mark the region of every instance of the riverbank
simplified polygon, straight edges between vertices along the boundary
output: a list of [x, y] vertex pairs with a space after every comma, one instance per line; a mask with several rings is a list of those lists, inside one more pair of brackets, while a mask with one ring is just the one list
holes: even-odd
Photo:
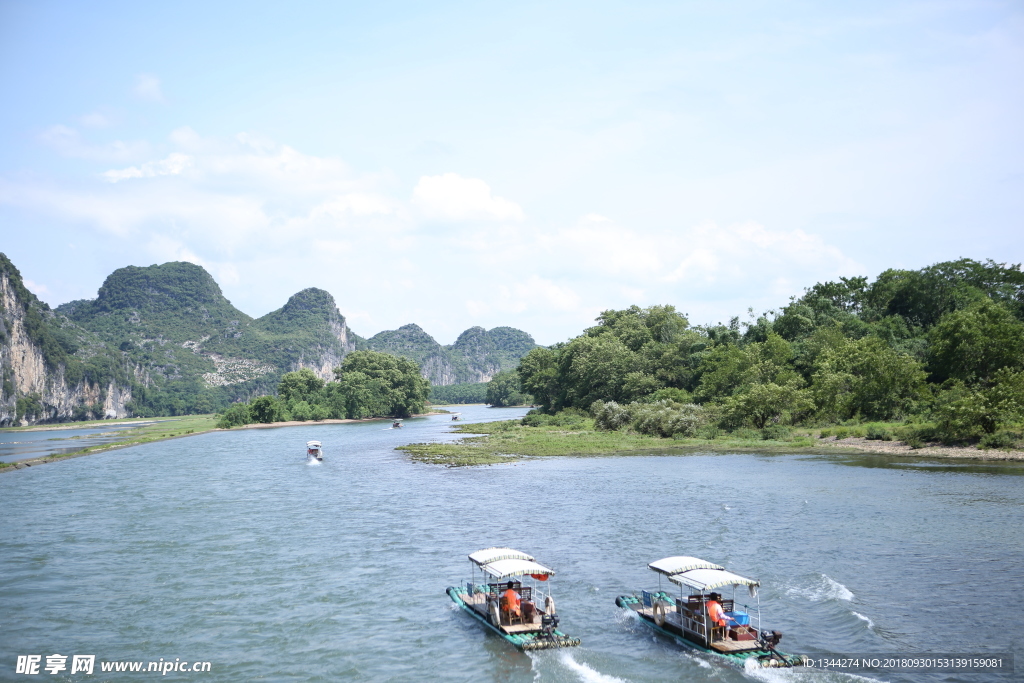
[[916, 449], [897, 441], [871, 441], [861, 438], [836, 439], [832, 437], [818, 439], [808, 434], [785, 441], [735, 438], [727, 435], [711, 439], [679, 439], [654, 437], [620, 431], [596, 431], [589, 419], [579, 429], [556, 426], [524, 426], [519, 420], [455, 426], [455, 431], [474, 435], [449, 443], [420, 443], [397, 447], [416, 461], [452, 467], [482, 465], [511, 462], [525, 457], [584, 456], [623, 454], [747, 453], [808, 454], [881, 454], [897, 456], [921, 456], [985, 460], [1024, 460], [1024, 451], [983, 450], [969, 447], [952, 447], [932, 444]]
[[[21, 460], [9, 463], [0, 463], [0, 473], [13, 471], [29, 467], [160, 441], [196, 435], [213, 431], [228, 431], [215, 427], [219, 415], [205, 415], [113, 421], [94, 421], [12, 428], [5, 430], [21, 432], [36, 431], [52, 431], [138, 424], [138, 428], [123, 431], [124, 438], [100, 445], [86, 447], [73, 452]], [[319, 421], [294, 421], [252, 424], [231, 428], [236, 430], [245, 429], [259, 429], [317, 424], [339, 424], [372, 421], [386, 421], [394, 418], [377, 417], [361, 419], [330, 419]], [[412, 416], [419, 417], [444, 414], [449, 411], [434, 411]], [[66, 441], [73, 443], [74, 436]]]
[[[128, 424], [139, 424], [137, 428], [116, 432], [117, 436], [124, 436], [105, 444], [86, 447], [76, 451], [36, 458], [31, 458], [10, 463], [0, 463], [0, 472], [6, 472], [122, 448], [175, 438], [181, 438], [215, 430], [217, 415], [194, 415], [190, 416], [98, 422], [97, 421], [59, 425], [46, 425], [13, 429], [9, 431], [59, 431], [63, 429], [77, 429], [108, 426], [113, 427]], [[66, 439], [69, 445], [74, 443], [74, 437]]]

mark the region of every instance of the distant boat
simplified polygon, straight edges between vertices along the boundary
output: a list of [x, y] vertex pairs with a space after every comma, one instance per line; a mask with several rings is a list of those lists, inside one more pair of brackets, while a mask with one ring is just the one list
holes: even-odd
[[[472, 568], [472, 578], [464, 585], [449, 587], [446, 592], [455, 603], [487, 627], [521, 650], [534, 650], [578, 646], [581, 639], [570, 637], [558, 630], [559, 618], [555, 611], [554, 600], [546, 583], [554, 571], [535, 562], [533, 556], [508, 548], [488, 548], [469, 555]], [[480, 583], [477, 583], [476, 569], [481, 569]], [[524, 585], [523, 580], [532, 579]]]
[[[723, 662], [743, 668], [750, 659], [761, 668], [793, 667], [804, 664], [805, 658], [800, 655], [789, 655], [775, 650], [783, 634], [777, 631], [761, 631], [758, 591], [759, 581], [737, 575], [716, 564], [690, 556], [673, 556], [650, 563], [648, 567], [659, 574], [659, 585], [662, 576], [680, 587], [679, 597], [675, 598], [665, 591], [642, 591], [640, 595], [616, 597], [617, 606], [634, 611], [646, 625], [684, 645], [715, 656]], [[755, 606], [740, 605], [735, 598], [737, 586], [747, 586], [751, 598], [757, 598]], [[732, 586], [732, 597], [724, 598], [714, 590]]]
[[320, 441], [312, 440], [307, 442], [306, 446], [307, 450], [307, 462], [320, 462], [323, 460], [322, 445]]
[[459, 421], [461, 418], [461, 412], [457, 412], [452, 414], [451, 420], [454, 421]]

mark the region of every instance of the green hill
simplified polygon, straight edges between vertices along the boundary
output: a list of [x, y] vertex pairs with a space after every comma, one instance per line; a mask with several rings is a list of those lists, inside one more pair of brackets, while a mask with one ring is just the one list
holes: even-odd
[[481, 327], [472, 327], [461, 334], [453, 345], [443, 346], [416, 324], [408, 324], [397, 329], [381, 332], [367, 340], [368, 349], [405, 357], [418, 363], [425, 377], [435, 386], [443, 386], [487, 382], [496, 372], [517, 367], [520, 358], [537, 346], [530, 335], [523, 331], [508, 327], [499, 327], [488, 331]]

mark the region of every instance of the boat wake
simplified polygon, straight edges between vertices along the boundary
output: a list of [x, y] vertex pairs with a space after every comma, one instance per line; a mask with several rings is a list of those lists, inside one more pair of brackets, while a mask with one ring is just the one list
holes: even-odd
[[598, 672], [587, 664], [576, 660], [571, 652], [561, 651], [559, 658], [562, 664], [575, 673], [576, 673], [580, 680], [589, 683], [625, 683], [625, 679]]
[[314, 459], [310, 459], [305, 462], [309, 466], [319, 466], [323, 463], [320, 461]]
[[851, 601], [855, 596], [847, 587], [824, 574], [820, 574], [818, 581], [809, 586], [790, 588], [786, 593], [806, 598], [813, 602], [819, 602], [825, 600], [834, 600]]
[[866, 622], [868, 630], [874, 630], [874, 622], [870, 618], [855, 611], [851, 611], [852, 614], [862, 621]]

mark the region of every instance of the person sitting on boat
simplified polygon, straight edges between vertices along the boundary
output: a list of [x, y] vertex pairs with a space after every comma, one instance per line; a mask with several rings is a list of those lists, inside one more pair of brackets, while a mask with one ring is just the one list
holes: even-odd
[[506, 611], [510, 617], [518, 617], [521, 615], [520, 606], [520, 595], [514, 589], [514, 582], [510, 580], [507, 584], [507, 589], [502, 596], [502, 608]]
[[739, 623], [733, 618], [725, 613], [719, 601], [722, 599], [720, 594], [716, 593], [711, 593], [706, 604], [709, 617], [716, 627], [725, 627], [727, 622], [730, 621], [737, 625]]

